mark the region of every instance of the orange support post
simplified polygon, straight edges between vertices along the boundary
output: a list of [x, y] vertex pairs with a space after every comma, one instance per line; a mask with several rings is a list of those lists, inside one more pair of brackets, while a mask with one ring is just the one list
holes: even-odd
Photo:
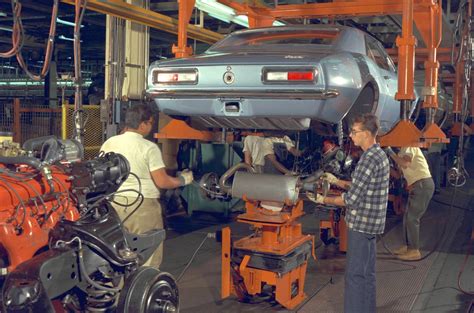
[[187, 57], [193, 53], [192, 48], [193, 47], [187, 46], [187, 27], [192, 14], [195, 3], [195, 0], [178, 0], [179, 6], [178, 31], [178, 45], [173, 45], [172, 51], [177, 58]]
[[[468, 76], [466, 72], [466, 49], [470, 49], [470, 43], [466, 43], [467, 39], [470, 37], [468, 33], [469, 32], [468, 21], [463, 29], [461, 30], [462, 34], [462, 41], [459, 47], [459, 61], [456, 65], [456, 74], [454, 88], [454, 102], [453, 107], [454, 123], [451, 129], [451, 136], [459, 136], [463, 133], [468, 135], [472, 134], [471, 128], [462, 121], [462, 113], [463, 102], [471, 98], [473, 94], [469, 95], [469, 91], [465, 89], [466, 87]], [[470, 19], [472, 10], [472, 1], [469, 0], [467, 12], [469, 12], [467, 18]], [[474, 106], [471, 102], [471, 107]]]
[[403, 5], [402, 36], [397, 36], [396, 42], [398, 49], [399, 60], [398, 67], [399, 71], [398, 80], [398, 91], [396, 95], [396, 100], [414, 100], [415, 97], [413, 85], [414, 77], [414, 63], [416, 40], [415, 36], [413, 34], [413, 0], [404, 0]]
[[434, 121], [434, 117], [438, 107], [438, 100], [437, 96], [439, 63], [437, 59], [438, 48], [441, 42], [442, 30], [442, 9], [440, 5], [436, 3], [432, 3], [428, 10], [424, 10], [420, 12], [414, 12], [416, 25], [422, 36], [425, 43], [426, 43], [428, 52], [427, 59], [424, 63], [425, 67], [425, 85], [422, 91], [422, 95], [424, 98], [423, 107], [426, 111], [427, 117], [426, 123], [421, 136], [426, 146], [435, 142], [441, 142], [445, 143], [449, 142], [444, 133]]
[[414, 88], [414, 75], [416, 38], [413, 34], [413, 0], [403, 0], [402, 36], [397, 37], [396, 42], [398, 49], [398, 55], [399, 59], [398, 66], [398, 91], [395, 98], [401, 102], [401, 120], [390, 132], [380, 138], [380, 145], [385, 146], [403, 147], [412, 146], [418, 146], [422, 132], [407, 118], [408, 105], [415, 99]]
[[232, 289], [232, 284], [233, 286], [231, 275], [231, 231], [229, 227], [222, 228], [222, 242], [221, 261], [222, 259], [221, 268], [221, 298], [223, 299], [229, 297], [231, 293]]

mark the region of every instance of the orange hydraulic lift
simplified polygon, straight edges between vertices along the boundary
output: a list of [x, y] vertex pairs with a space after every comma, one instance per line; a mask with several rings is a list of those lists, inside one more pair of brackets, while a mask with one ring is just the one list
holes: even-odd
[[[454, 136], [461, 136], [462, 133], [467, 134], [472, 134], [474, 127], [474, 123], [471, 123], [471, 127], [464, 124], [463, 117], [463, 105], [465, 111], [468, 106], [469, 93], [471, 92], [472, 97], [472, 84], [470, 84], [471, 73], [470, 60], [467, 59], [473, 56], [470, 56], [471, 42], [469, 42], [470, 36], [470, 27], [469, 27], [472, 8], [472, 1], [469, 0], [466, 7], [460, 9], [466, 10], [461, 12], [464, 26], [460, 31], [461, 33], [461, 41], [457, 50], [455, 63], [456, 70], [454, 90], [454, 102], [453, 106], [454, 124], [451, 130], [451, 134]], [[474, 103], [471, 98], [471, 116], [474, 116]]]
[[[242, 300], [249, 296], [260, 294], [264, 284], [275, 287], [275, 300], [287, 309], [295, 309], [306, 297], [304, 290], [305, 277], [308, 258], [307, 252], [310, 251], [314, 259], [314, 236], [302, 234], [302, 225], [296, 220], [303, 215], [303, 201], [299, 200], [296, 204], [287, 208], [284, 213], [270, 214], [268, 210], [261, 207], [258, 201], [252, 201], [246, 200], [246, 213], [239, 215], [237, 221], [250, 224], [254, 230], [253, 234], [238, 240], [232, 243], [230, 227], [222, 229], [222, 256], [221, 297], [226, 298], [232, 295], [236, 295]], [[292, 259], [292, 255], [297, 257]], [[236, 262], [236, 258], [241, 260]]]

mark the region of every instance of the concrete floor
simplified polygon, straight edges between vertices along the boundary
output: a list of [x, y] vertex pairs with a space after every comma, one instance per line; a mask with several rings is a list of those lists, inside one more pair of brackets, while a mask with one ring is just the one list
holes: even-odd
[[[388, 215], [386, 231], [383, 237], [378, 239], [377, 276], [377, 312], [474, 312], [472, 305], [474, 295], [466, 295], [460, 291], [457, 284], [458, 274], [463, 265], [470, 244], [474, 244], [471, 240], [474, 223], [474, 179], [471, 178], [462, 188], [446, 188], [438, 195], [434, 196], [427, 211], [421, 222], [421, 239], [424, 255], [434, 250], [427, 258], [419, 262], [404, 262], [394, 259], [383, 246], [393, 249], [401, 245], [401, 216]], [[295, 311], [286, 310], [269, 298], [253, 299], [252, 303], [241, 303], [234, 297], [220, 300], [220, 244], [206, 236], [226, 226], [231, 226], [233, 236], [240, 237], [249, 233], [248, 225], [234, 222], [224, 223], [211, 215], [201, 214], [190, 219], [175, 220], [174, 224], [187, 223], [196, 230], [186, 233], [169, 230], [165, 246], [163, 269], [178, 278], [196, 249], [202, 244], [193, 262], [179, 280], [181, 302], [180, 313], [221, 312], [343, 312], [344, 273], [345, 257], [334, 245], [324, 246], [318, 238], [316, 253], [318, 260], [309, 260], [305, 286], [305, 291], [308, 297]], [[318, 225], [319, 219], [326, 214], [316, 211], [311, 204], [305, 204], [306, 215], [301, 218], [304, 234], [319, 234]], [[474, 291], [474, 257], [470, 256], [464, 266], [464, 272], [461, 277], [461, 285], [464, 290]], [[474, 157], [470, 157], [467, 165], [469, 173], [474, 174]], [[468, 155], [474, 156], [473, 150]]]

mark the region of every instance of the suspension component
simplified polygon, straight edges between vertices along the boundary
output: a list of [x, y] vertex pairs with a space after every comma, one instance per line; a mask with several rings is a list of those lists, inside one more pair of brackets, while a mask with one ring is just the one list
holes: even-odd
[[164, 313], [172, 313], [179, 312], [179, 292], [175, 280], [169, 273], [163, 272], [151, 267], [141, 267], [126, 279], [125, 283], [120, 296], [117, 311], [125, 313], [145, 312]]

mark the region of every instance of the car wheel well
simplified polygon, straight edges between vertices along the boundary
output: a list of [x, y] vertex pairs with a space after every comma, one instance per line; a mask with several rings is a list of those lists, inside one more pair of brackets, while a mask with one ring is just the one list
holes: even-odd
[[348, 112], [343, 119], [343, 127], [346, 134], [350, 124], [354, 118], [358, 115], [368, 113], [374, 113], [377, 107], [378, 99], [378, 88], [373, 83], [368, 83], [363, 89], [349, 111]]

